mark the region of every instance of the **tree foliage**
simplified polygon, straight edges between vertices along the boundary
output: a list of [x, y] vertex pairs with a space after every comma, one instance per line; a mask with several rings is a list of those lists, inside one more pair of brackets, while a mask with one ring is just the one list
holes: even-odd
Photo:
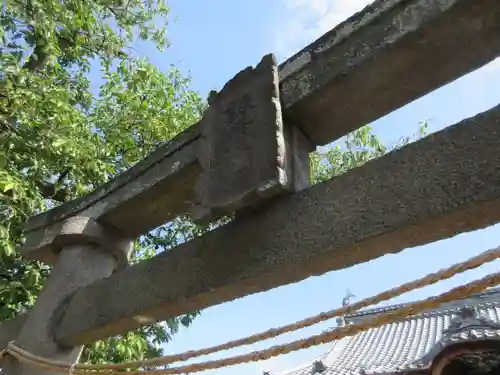
[[[167, 72], [161, 72], [147, 61], [133, 56], [133, 43], [139, 39], [147, 40], [161, 49], [166, 45], [165, 30], [158, 22], [167, 23], [169, 10], [164, 1], [114, 0], [89, 1], [71, 0], [6, 0], [0, 18], [0, 209], [0, 320], [9, 319], [25, 311], [32, 305], [50, 269], [37, 262], [27, 262], [14, 250], [22, 244], [22, 224], [32, 215], [87, 193], [144, 157], [160, 143], [171, 138], [197, 120], [204, 104], [196, 93], [188, 89], [189, 80], [173, 67]], [[99, 362], [117, 362], [161, 355], [161, 346], [183, 325], [188, 327], [196, 312], [123, 335], [95, 343], [85, 348], [82, 361]], [[137, 242], [134, 262], [176, 245], [180, 238], [190, 238], [205, 230], [182, 218], [166, 227], [160, 228]]]
[[379, 137], [375, 134], [370, 126], [365, 126], [351, 133], [344, 137], [336, 144], [310, 154], [310, 177], [313, 184], [321, 182], [344, 173], [354, 168], [359, 167], [369, 161], [380, 157], [390, 152], [400, 148], [426, 135], [427, 122], [423, 122], [416, 133], [410, 136], [404, 137], [398, 140], [392, 145], [385, 145]]

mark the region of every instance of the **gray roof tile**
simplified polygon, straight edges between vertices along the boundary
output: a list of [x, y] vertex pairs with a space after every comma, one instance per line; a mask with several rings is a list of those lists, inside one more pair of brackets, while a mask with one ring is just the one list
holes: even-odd
[[[439, 308], [406, 319], [402, 321], [371, 329], [361, 333], [335, 341], [325, 355], [318, 359], [326, 366], [321, 375], [395, 374], [402, 371], [424, 369], [429, 367], [434, 357], [444, 348], [451, 344], [466, 341], [476, 341], [488, 339], [500, 340], [500, 289], [495, 289], [466, 299], [443, 305]], [[402, 306], [398, 305], [384, 308], [373, 309], [346, 316], [347, 324], [371, 318], [375, 315]], [[314, 362], [289, 371], [279, 373], [279, 375], [314, 375]]]

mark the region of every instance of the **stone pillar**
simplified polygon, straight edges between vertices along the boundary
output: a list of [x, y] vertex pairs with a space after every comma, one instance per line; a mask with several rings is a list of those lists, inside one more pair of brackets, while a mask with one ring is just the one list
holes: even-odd
[[[44, 239], [39, 242], [46, 252], [48, 244], [64, 243], [63, 247], [51, 246], [52, 250], [57, 253], [56, 261], [49, 278], [43, 287], [34, 307], [30, 312], [15, 341], [17, 346], [34, 354], [47, 358], [70, 363], [77, 363], [81, 354], [83, 346], [73, 347], [65, 347], [58, 344], [54, 338], [54, 328], [64, 312], [65, 303], [76, 290], [93, 282], [109, 276], [116, 270], [125, 265], [133, 245], [131, 240], [119, 237], [115, 231], [87, 218], [80, 218], [76, 217], [68, 220], [63, 223], [44, 231]], [[2, 375], [23, 375], [48, 374], [45, 371], [19, 362], [12, 357], [7, 356], [2, 371]], [[36, 246], [29, 246], [30, 253], [36, 252]], [[27, 243], [31, 243], [29, 237]]]

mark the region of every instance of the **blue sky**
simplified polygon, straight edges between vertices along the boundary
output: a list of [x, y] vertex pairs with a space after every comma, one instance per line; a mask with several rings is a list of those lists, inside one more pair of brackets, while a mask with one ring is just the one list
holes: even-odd
[[[214, 0], [207, 2], [188, 0], [170, 0], [173, 14], [180, 19], [170, 26], [171, 48], [161, 54], [146, 45], [138, 45], [138, 54], [147, 57], [160, 68], [166, 70], [173, 63], [193, 79], [192, 86], [204, 96], [211, 89], [218, 89], [239, 70], [258, 62], [265, 53], [274, 52], [281, 61], [312, 41], [344, 19], [367, 4], [370, 0], [262, 0], [244, 1]], [[168, 354], [217, 344], [291, 322], [339, 306], [348, 288], [360, 299], [422, 276], [491, 248], [500, 245], [500, 225], [424, 246], [405, 250], [399, 254], [385, 256], [374, 261], [251, 296], [207, 309], [188, 329], [183, 329], [165, 349]], [[492, 107], [500, 102], [500, 62], [495, 62], [410, 104], [372, 124], [377, 134], [388, 144], [417, 131], [419, 122], [427, 120], [431, 131], [437, 131], [460, 120]], [[274, 372], [301, 364], [324, 352], [328, 344], [265, 361], [211, 371], [216, 374], [260, 375], [263, 370]], [[419, 299], [498, 270], [499, 261], [419, 291], [413, 292], [391, 301], [395, 303]], [[259, 349], [315, 334], [334, 324], [334, 322], [319, 325], [266, 342], [202, 358], [208, 360]]]

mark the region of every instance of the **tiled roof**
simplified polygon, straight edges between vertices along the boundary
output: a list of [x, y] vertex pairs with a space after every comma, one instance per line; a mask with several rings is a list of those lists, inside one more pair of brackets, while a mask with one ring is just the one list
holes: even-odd
[[[466, 299], [443, 305], [438, 309], [426, 312], [396, 323], [386, 325], [335, 341], [325, 355], [313, 362], [287, 372], [280, 372], [279, 375], [331, 375], [396, 374], [413, 370], [421, 370], [429, 368], [434, 357], [444, 348], [454, 343], [487, 340], [500, 340], [500, 289], [495, 289]], [[382, 312], [398, 308], [403, 305], [397, 305], [384, 308], [373, 309], [346, 316], [347, 324], [369, 318]]]

